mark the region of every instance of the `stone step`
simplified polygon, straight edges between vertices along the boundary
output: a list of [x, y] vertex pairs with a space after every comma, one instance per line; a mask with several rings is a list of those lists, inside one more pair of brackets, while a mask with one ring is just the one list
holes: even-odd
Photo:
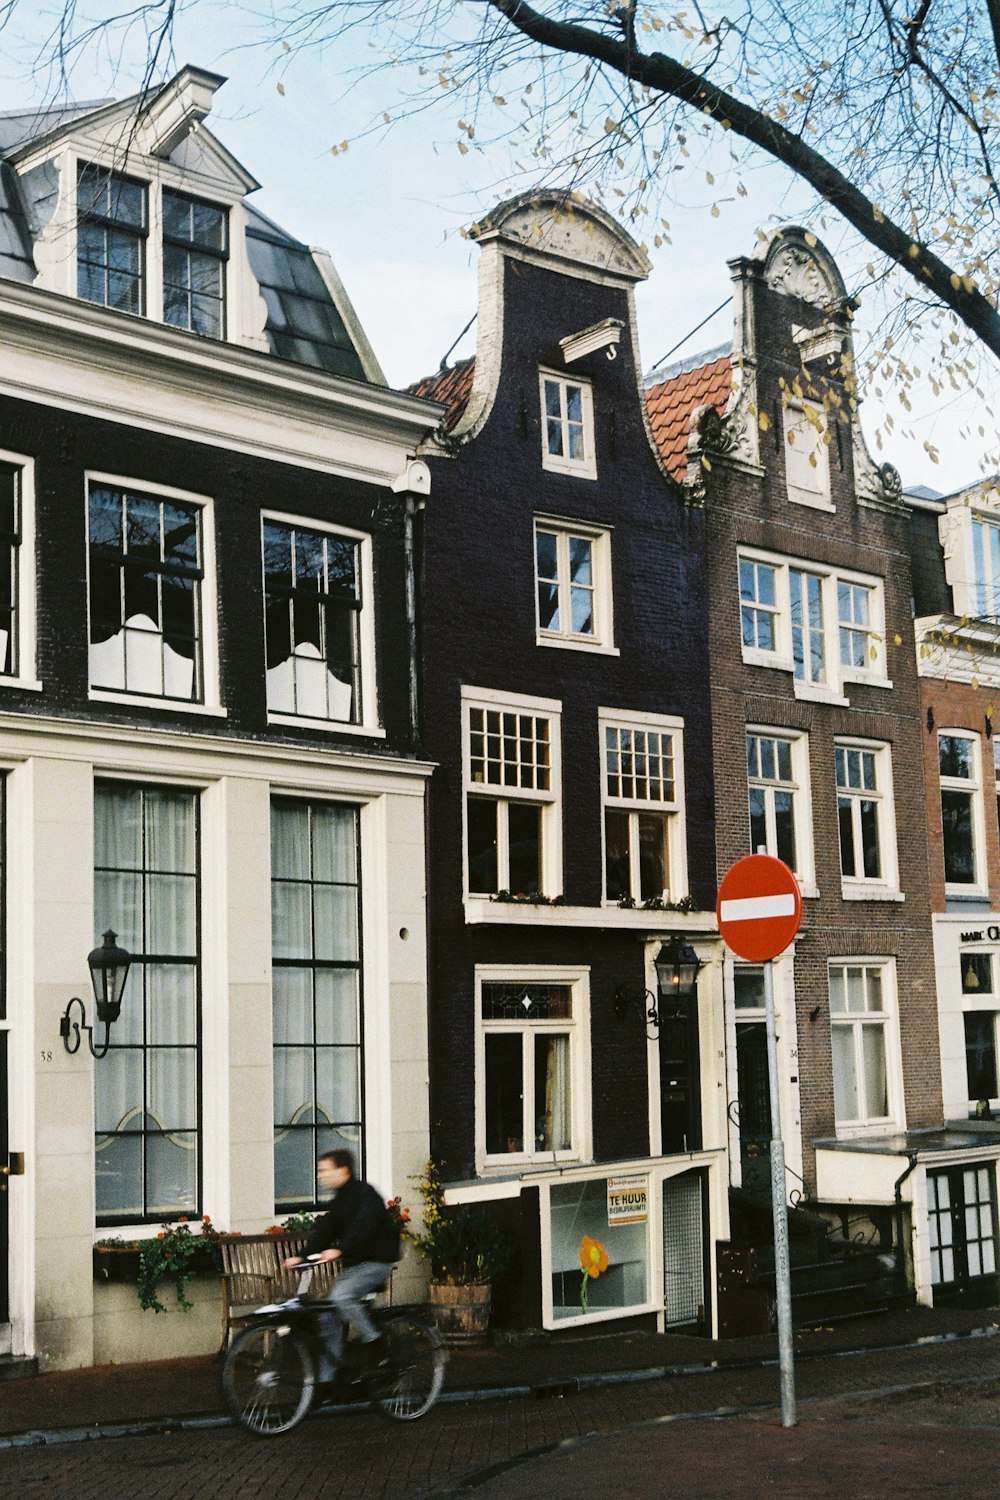
[[3, 1355], [0, 1359], [0, 1381], [21, 1379], [36, 1376], [39, 1372], [38, 1361], [37, 1357], [25, 1356]]

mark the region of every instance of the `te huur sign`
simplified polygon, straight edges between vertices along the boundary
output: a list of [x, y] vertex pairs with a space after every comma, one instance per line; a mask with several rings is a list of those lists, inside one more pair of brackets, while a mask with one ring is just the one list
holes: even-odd
[[644, 1176], [610, 1178], [607, 1181], [607, 1214], [609, 1226], [639, 1223], [646, 1223], [648, 1212], [648, 1182]]

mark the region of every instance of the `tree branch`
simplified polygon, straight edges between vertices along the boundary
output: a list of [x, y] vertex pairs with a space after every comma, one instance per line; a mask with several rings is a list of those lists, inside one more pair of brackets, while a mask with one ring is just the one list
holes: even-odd
[[[917, 243], [828, 160], [770, 116], [721, 89], [699, 73], [661, 52], [644, 54], [627, 47], [615, 37], [578, 24], [551, 19], [521, 0], [484, 0], [490, 7], [503, 14], [515, 29], [546, 48], [587, 57], [648, 88], [672, 96], [763, 150], [807, 182], [874, 247], [889, 257], [924, 289], [929, 288], [1000, 360], [1000, 316], [990, 301], [974, 286], [971, 278], [950, 267], [927, 247]], [[1000, 26], [1000, 0], [988, 0], [992, 17]]]

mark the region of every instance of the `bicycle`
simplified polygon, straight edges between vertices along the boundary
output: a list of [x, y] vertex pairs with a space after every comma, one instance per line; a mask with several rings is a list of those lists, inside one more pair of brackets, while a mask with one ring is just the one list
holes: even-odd
[[[311, 1279], [311, 1269], [306, 1266], [297, 1295], [284, 1302], [258, 1308], [249, 1325], [236, 1336], [226, 1354], [222, 1370], [222, 1390], [228, 1410], [248, 1430], [259, 1436], [276, 1436], [297, 1426], [320, 1400], [316, 1375], [320, 1354], [319, 1316], [328, 1310], [324, 1302], [303, 1300]], [[374, 1372], [358, 1369], [360, 1344], [344, 1335], [341, 1360], [332, 1385], [347, 1392], [362, 1389], [373, 1406], [393, 1421], [413, 1421], [425, 1415], [435, 1403], [442, 1387], [447, 1356], [441, 1336], [425, 1307], [404, 1305], [371, 1308], [371, 1316], [386, 1344], [386, 1355]]]

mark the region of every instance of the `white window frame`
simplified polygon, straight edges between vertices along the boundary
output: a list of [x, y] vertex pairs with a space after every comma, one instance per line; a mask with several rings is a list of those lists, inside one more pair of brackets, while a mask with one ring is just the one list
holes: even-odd
[[[886, 674], [884, 579], [848, 569], [834, 569], [822, 563], [740, 546], [737, 555], [737, 593], [741, 623], [743, 607], [764, 608], [775, 617], [775, 648], [767, 650], [742, 644], [742, 622], [740, 630], [743, 663], [773, 668], [792, 674], [794, 696], [802, 700], [848, 703], [843, 690], [852, 681], [885, 688], [893, 687]], [[793, 652], [790, 574], [794, 571], [821, 579], [822, 627], [825, 655], [824, 681], [794, 677], [795, 665]], [[867, 631], [867, 667], [861, 668], [841, 663], [841, 622], [839, 616], [838, 586], [842, 583], [869, 590], [871, 619]], [[739, 566], [743, 561], [772, 568], [775, 576], [775, 607], [761, 606], [743, 600], [739, 582]]]
[[[886, 899], [899, 896], [899, 875], [893, 788], [891, 748], [889, 743], [841, 736], [834, 739], [834, 784], [838, 805], [838, 835], [839, 831], [839, 800], [842, 795], [851, 799], [851, 815], [855, 855], [861, 853], [860, 801], [871, 800], [875, 805], [881, 874], [876, 880], [864, 875], [847, 876], [841, 873], [842, 898], [847, 900]], [[875, 790], [847, 788], [841, 789], [836, 776], [836, 750], [874, 755]]]
[[[834, 1105], [836, 1137], [847, 1139], [875, 1132], [889, 1133], [905, 1128], [903, 1084], [898, 1019], [898, 995], [895, 957], [881, 955], [832, 956], [827, 962], [828, 1000], [831, 1031], [836, 1027], [853, 1030], [855, 1069], [860, 1088], [864, 1088], [864, 1080], [861, 1032], [864, 1026], [880, 1028], [882, 1034], [887, 1087], [888, 1115], [846, 1120], [837, 1119]], [[832, 971], [846, 968], [857, 968], [880, 971], [882, 1011], [838, 1013], [835, 1021], [830, 997]], [[831, 1088], [833, 1084], [834, 1055], [831, 1049]]]
[[[597, 472], [594, 431], [593, 391], [590, 381], [584, 377], [567, 375], [541, 366], [539, 370], [539, 387], [542, 466], [549, 471], [593, 479], [597, 479]], [[563, 447], [567, 448], [567, 391], [570, 386], [581, 391], [582, 432], [584, 451], [584, 458], [571, 458], [568, 453], [552, 454], [548, 447], [548, 425], [546, 399], [546, 382], [554, 382], [560, 389], [561, 424]]]
[[783, 428], [787, 497], [795, 503], [832, 512], [829, 453], [830, 433], [822, 405], [806, 400], [788, 402], [783, 411]]
[[[532, 1163], [583, 1162], [592, 1160], [591, 1066], [590, 1047], [590, 967], [529, 965], [501, 966], [475, 966], [474, 998], [476, 1023], [476, 1100], [475, 1143], [477, 1176]], [[569, 1040], [571, 1147], [568, 1151], [528, 1151], [486, 1155], [486, 1093], [485, 1040], [487, 1033], [521, 1033], [523, 1037], [522, 1076], [527, 1091], [534, 1085], [528, 1058], [530, 1036], [537, 1031], [567, 1033]], [[544, 983], [569, 986], [572, 991], [572, 1017], [564, 1020], [484, 1021], [482, 1015], [482, 988], [485, 983], [520, 984]], [[528, 1115], [528, 1096], [523, 1107]]]
[[[461, 691], [463, 766], [462, 849], [463, 853], [463, 890], [465, 899], [491, 899], [491, 893], [471, 892], [469, 880], [468, 807], [470, 797], [482, 794], [504, 804], [515, 801], [528, 802], [541, 806], [541, 893], [550, 899], [562, 894], [562, 876], [561, 701], [464, 686]], [[550, 787], [546, 792], [472, 781], [471, 765], [471, 709], [528, 714], [547, 719], [549, 726]], [[507, 818], [499, 815], [497, 859], [498, 890], [509, 889], [509, 852], [507, 846]]]
[[[386, 731], [379, 720], [373, 558], [372, 538], [370, 534], [308, 517], [274, 510], [266, 510], [261, 512], [261, 575], [266, 592], [263, 550], [263, 531], [265, 523], [269, 522], [351, 540], [358, 544], [358, 579], [361, 595], [361, 606], [358, 619], [360, 686], [362, 716], [358, 722], [295, 715], [267, 709], [267, 722], [271, 724], [310, 728], [329, 733], [363, 734], [384, 737]], [[262, 661], [266, 662], [266, 622], [265, 618]]]
[[219, 697], [218, 614], [214, 501], [210, 496], [123, 475], [88, 470], [84, 472], [83, 497], [84, 530], [87, 560], [87, 637], [89, 657], [90, 627], [90, 560], [89, 499], [91, 486], [105, 486], [137, 492], [198, 507], [200, 512], [203, 577], [201, 581], [200, 611], [203, 696], [198, 702], [90, 685], [88, 663], [88, 696], [91, 701], [156, 707], [166, 712], [226, 716]]
[[[619, 907], [621, 900], [607, 896], [606, 863], [606, 813], [609, 809], [629, 813], [630, 873], [630, 898], [640, 908], [644, 900], [640, 897], [638, 822], [639, 814], [662, 814], [666, 821], [666, 870], [668, 886], [660, 898], [675, 903], [689, 894], [687, 860], [684, 769], [684, 721], [682, 717], [598, 707], [601, 795], [601, 843], [603, 904], [614, 909]], [[670, 802], [616, 797], [608, 793], [606, 731], [609, 727], [671, 735], [672, 747], [674, 796]]]
[[[751, 785], [760, 786], [765, 792], [766, 853], [777, 856], [773, 800], [767, 793], [777, 790], [788, 790], [792, 792], [795, 853], [794, 871], [804, 894], [816, 894], [809, 752], [809, 737], [807, 733], [780, 726], [749, 723], [745, 727], [744, 748], [748, 737], [782, 740], [790, 744], [793, 779], [789, 782], [761, 778], [751, 781], [745, 747], [743, 756], [746, 768], [748, 835], [749, 839], [749, 794]], [[751, 848], [750, 853], [760, 852], [755, 848]]]
[[[983, 799], [982, 751], [980, 734], [970, 730], [941, 726], [937, 728], [938, 775], [940, 793], [951, 790], [970, 796], [970, 818], [974, 866], [974, 880], [967, 882], [945, 881], [945, 895], [961, 896], [985, 894], [988, 890], [988, 874], [986, 864], [986, 844]], [[972, 747], [971, 762], [971, 778], [944, 776], [940, 773], [940, 741], [945, 737], [967, 741]], [[944, 874], [944, 853], [942, 828], [942, 873]]]
[[[539, 514], [534, 517], [533, 537], [536, 644], [542, 646], [615, 654], [613, 622], [613, 596], [610, 530], [569, 519]], [[576, 536], [591, 543], [592, 615], [593, 630], [587, 633], [575, 632], [571, 629], [555, 630], [541, 627], [539, 611], [538, 532], [543, 532], [556, 537], [559, 608], [560, 620], [572, 621], [569, 559], [569, 539]]]
[[36, 677], [37, 613], [35, 561], [36, 551], [35, 466], [33, 458], [0, 448], [0, 461], [19, 470], [20, 541], [17, 549], [14, 585], [16, 592], [17, 632], [17, 651], [16, 670], [11, 674], [0, 675], [0, 687], [14, 687], [41, 692], [42, 686]]

